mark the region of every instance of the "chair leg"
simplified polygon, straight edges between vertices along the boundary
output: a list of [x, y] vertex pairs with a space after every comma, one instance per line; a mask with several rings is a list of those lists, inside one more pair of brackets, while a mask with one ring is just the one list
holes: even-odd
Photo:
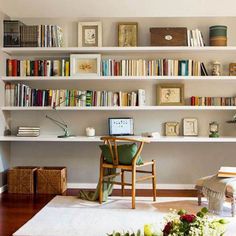
[[125, 175], [124, 177], [125, 171], [123, 170], [121, 170], [121, 175], [122, 189], [122, 196], [125, 196], [125, 188], [124, 184], [125, 180]]
[[236, 206], [235, 200], [236, 196], [234, 194], [231, 200], [231, 209], [232, 217], [236, 216], [235, 215], [235, 204]]
[[103, 200], [103, 178], [104, 170], [102, 166], [103, 165], [100, 165], [100, 169], [99, 182], [100, 183], [99, 188], [99, 203], [102, 204]]
[[156, 165], [155, 160], [151, 160], [153, 161], [152, 167], [152, 171], [153, 179], [152, 177], [153, 192], [153, 201], [156, 201]]
[[136, 185], [135, 187], [136, 183], [136, 168], [137, 167], [133, 166], [132, 171], [132, 209], [135, 209], [135, 201], [136, 189]]
[[201, 206], [201, 203], [202, 193], [200, 189], [197, 190], [198, 202], [198, 206]]

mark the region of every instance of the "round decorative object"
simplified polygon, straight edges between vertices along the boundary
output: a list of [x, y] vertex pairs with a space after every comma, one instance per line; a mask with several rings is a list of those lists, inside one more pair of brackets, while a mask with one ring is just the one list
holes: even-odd
[[214, 25], [216, 26], [211, 26], [209, 29], [209, 36], [210, 42], [210, 46], [227, 46], [227, 26], [221, 25]]
[[95, 129], [91, 127], [87, 127], [86, 130], [86, 134], [88, 137], [92, 137], [95, 136]]
[[215, 76], [220, 76], [221, 74], [221, 63], [217, 61], [216, 61], [212, 63], [212, 75]]

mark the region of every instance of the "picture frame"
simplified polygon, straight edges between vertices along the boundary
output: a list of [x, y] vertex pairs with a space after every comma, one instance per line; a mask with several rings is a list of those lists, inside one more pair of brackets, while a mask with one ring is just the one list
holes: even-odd
[[160, 84], [158, 85], [157, 86], [157, 105], [164, 106], [179, 106], [184, 105], [184, 84]]
[[194, 118], [184, 118], [183, 121], [183, 135], [186, 136], [198, 136], [198, 119]]
[[180, 125], [179, 127], [179, 122], [167, 122], [164, 124], [165, 130], [165, 136], [179, 136], [180, 131], [179, 129]]
[[100, 22], [79, 22], [78, 25], [78, 47], [102, 47], [102, 23]]
[[230, 63], [229, 66], [229, 76], [236, 76], [236, 63]]
[[70, 57], [70, 75], [73, 76], [100, 76], [100, 69], [101, 55], [99, 54], [71, 54]]
[[118, 46], [121, 47], [134, 47], [138, 46], [138, 23], [136, 22], [122, 22], [118, 23]]

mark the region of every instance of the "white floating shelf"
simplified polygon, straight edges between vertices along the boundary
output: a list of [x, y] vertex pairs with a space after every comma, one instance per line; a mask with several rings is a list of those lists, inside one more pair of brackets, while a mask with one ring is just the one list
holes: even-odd
[[[144, 111], [167, 110], [171, 111], [180, 110], [187, 110], [191, 111], [204, 110], [215, 110], [219, 111], [224, 110], [236, 110], [236, 106], [139, 106], [126, 106], [124, 107], [57, 107], [56, 110], [61, 111]], [[3, 111], [53, 111], [54, 109], [50, 107], [13, 107], [9, 106], [7, 107], [1, 107], [2, 112]]]
[[20, 76], [15, 77], [9, 76], [1, 76], [1, 78], [4, 82], [25, 81], [57, 81], [55, 82], [62, 81], [87, 81], [91, 80], [102, 81], [106, 80], [107, 81], [115, 81], [113, 82], [121, 81], [130, 81], [134, 80], [141, 81], [147, 81], [152, 82], [177, 80], [178, 81], [189, 81], [187, 80], [194, 81], [236, 81], [236, 76], [81, 76], [77, 77], [73, 76], [31, 76], [22, 77]]
[[[5, 136], [0, 136], [0, 141], [11, 142], [103, 142], [100, 140], [101, 136], [90, 137], [82, 136], [78, 136], [67, 138], [57, 138], [57, 136], [49, 135], [41, 135], [37, 137], [27, 137]], [[235, 143], [236, 141], [236, 137], [222, 137], [218, 138], [200, 137], [168, 137], [150, 138], [146, 138], [139, 136], [129, 136], [129, 138], [142, 139], [146, 139], [154, 143]]]
[[29, 47], [9, 48], [1, 48], [2, 52], [6, 53], [10, 55], [52, 55], [59, 54], [63, 55], [75, 53], [97, 53], [108, 54], [141, 53], [147, 53], [170, 52], [183, 52], [190, 53], [194, 52], [198, 53], [221, 52], [236, 52], [236, 46], [218, 47], [209, 46], [203, 47], [189, 47], [185, 46], [171, 47], [139, 46], [141, 47], [70, 47], [54, 48], [32, 47], [34, 48]]

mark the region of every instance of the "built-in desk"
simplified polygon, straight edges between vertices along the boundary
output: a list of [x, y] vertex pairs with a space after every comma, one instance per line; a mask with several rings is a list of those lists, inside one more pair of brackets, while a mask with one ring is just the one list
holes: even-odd
[[[27, 137], [5, 136], [0, 136], [0, 141], [5, 142], [103, 142], [100, 140], [101, 136], [90, 137], [84, 136], [78, 136], [66, 138], [57, 138], [57, 136], [49, 135], [41, 135], [37, 137]], [[128, 136], [129, 138], [142, 139], [147, 139], [151, 142], [159, 143], [236, 143], [236, 137], [222, 137], [218, 138], [200, 137], [170, 137], [162, 136], [158, 138], [149, 138], [138, 136]]]

